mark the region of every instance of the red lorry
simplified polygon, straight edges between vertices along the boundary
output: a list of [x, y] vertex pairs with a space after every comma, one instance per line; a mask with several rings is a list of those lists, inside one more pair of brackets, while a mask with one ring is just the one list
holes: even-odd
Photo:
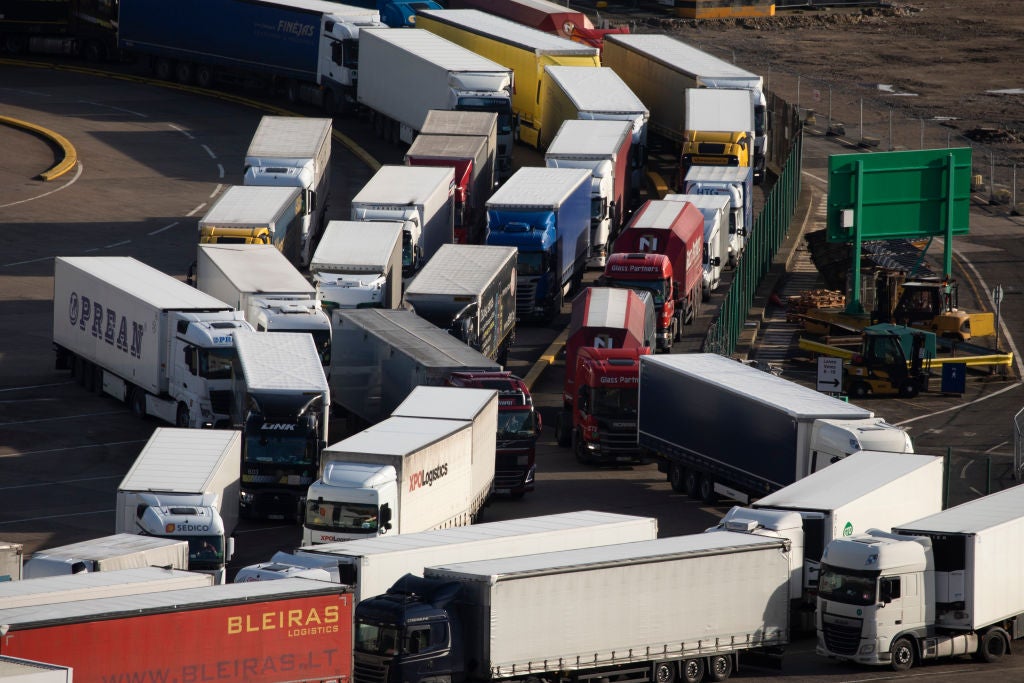
[[629, 33], [629, 28], [598, 29], [582, 11], [573, 10], [564, 5], [544, 0], [450, 0], [445, 5], [450, 9], [474, 9], [486, 12], [544, 32], [552, 33], [564, 38], [574, 40], [601, 49], [603, 45], [603, 37], [610, 33]]
[[536, 411], [529, 388], [522, 379], [508, 371], [493, 371], [489, 372], [453, 372], [447, 380], [450, 386], [498, 390], [498, 421], [494, 485], [496, 494], [507, 494], [514, 498], [519, 498], [535, 489], [536, 459], [536, 442], [542, 430], [541, 414]]
[[702, 286], [703, 213], [691, 203], [659, 200], [648, 200], [634, 215], [630, 222], [613, 243], [613, 254], [609, 257], [601, 283], [605, 286], [646, 290], [652, 293], [658, 316], [657, 349], [667, 351], [671, 350], [673, 342], [681, 340], [685, 324], [693, 321], [699, 310]]
[[649, 292], [605, 287], [588, 287], [574, 299], [565, 350], [563, 405], [556, 432], [558, 444], [564, 447], [572, 446], [580, 462], [608, 463], [637, 462], [640, 455], [636, 442], [636, 406], [640, 356], [650, 352], [655, 342], [655, 309]]
[[494, 167], [494, 159], [488, 160], [488, 155], [495, 151], [489, 147], [487, 137], [481, 136], [427, 134], [417, 135], [405, 156], [405, 164], [412, 166], [450, 166], [455, 170], [454, 207], [454, 242], [460, 244], [481, 244], [485, 214], [484, 207], [493, 187], [493, 180], [487, 171]]
[[0, 610], [0, 624], [5, 625], [0, 638], [0, 654], [74, 668], [75, 681], [175, 681], [182, 683], [217, 680], [274, 683], [289, 681], [331, 681], [339, 683], [351, 680], [353, 598], [344, 586], [307, 579], [290, 578], [273, 581], [240, 583]]

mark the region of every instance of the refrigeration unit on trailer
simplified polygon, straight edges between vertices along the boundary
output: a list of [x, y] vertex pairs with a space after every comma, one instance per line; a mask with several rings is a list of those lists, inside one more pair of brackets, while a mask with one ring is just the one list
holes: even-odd
[[398, 308], [401, 302], [402, 278], [402, 227], [398, 223], [351, 221], [330, 221], [327, 226], [312, 258], [309, 268], [321, 305], [329, 315], [339, 309], [372, 307], [388, 309]]

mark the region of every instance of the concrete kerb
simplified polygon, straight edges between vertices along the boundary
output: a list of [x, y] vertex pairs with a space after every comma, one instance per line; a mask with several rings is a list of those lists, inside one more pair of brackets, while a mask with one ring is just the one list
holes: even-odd
[[0, 123], [16, 128], [20, 128], [40, 137], [60, 151], [61, 157], [54, 166], [40, 173], [36, 177], [44, 181], [51, 181], [63, 175], [73, 169], [77, 163], [77, 153], [74, 146], [64, 136], [36, 124], [6, 116], [0, 116]]

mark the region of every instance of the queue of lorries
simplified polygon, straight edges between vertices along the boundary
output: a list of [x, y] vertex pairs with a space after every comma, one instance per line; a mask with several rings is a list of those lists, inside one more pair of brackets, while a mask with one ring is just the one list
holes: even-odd
[[[943, 460], [915, 453], [908, 434], [866, 410], [714, 354], [666, 354], [741, 255], [753, 225], [752, 186], [765, 172], [768, 119], [760, 78], [670, 38], [611, 31], [572, 41], [472, 9], [415, 8], [415, 28], [384, 28], [374, 11], [314, 0], [220, 0], [189, 6], [211, 32], [229, 24], [232, 40], [195, 42], [180, 13], [144, 0], [122, 0], [116, 45], [150, 57], [157, 74], [210, 87], [253, 43], [248, 26], [260, 27], [261, 59], [249, 65], [295, 98], [368, 114], [379, 136], [410, 144], [403, 165], [383, 166], [352, 200], [349, 220], [327, 220], [331, 120], [264, 116], [246, 153], [242, 184], [228, 188], [201, 219], [191, 286], [127, 257], [58, 257], [55, 264], [54, 343], [57, 361], [84, 385], [175, 426], [157, 428], [117, 490], [115, 535], [23, 557], [17, 544], [0, 544], [0, 574], [25, 581], [0, 582], [0, 655], [49, 662], [88, 681], [143, 676], [182, 680], [352, 680], [356, 683], [427, 683], [434, 681], [725, 680], [748, 652], [780, 654], [798, 629], [815, 629], [821, 655], [904, 670], [920, 660], [963, 653], [995, 661], [1023, 634], [1024, 594], [1013, 587], [1024, 494], [1015, 489], [942, 511]], [[713, 504], [723, 497], [740, 503], [706, 534], [658, 539], [656, 520], [588, 511], [476, 525], [491, 495], [521, 496], [534, 489], [540, 417], [524, 381], [503, 369], [518, 322], [552, 319], [572, 300], [557, 442], [588, 464], [658, 463], [674, 490]], [[227, 577], [239, 515], [300, 520], [302, 545]], [[650, 133], [679, 145], [678, 193], [638, 204]], [[545, 167], [512, 167], [515, 140], [545, 150]], [[347, 417], [348, 437], [330, 443], [330, 414]], [[603, 271], [595, 287], [580, 288], [587, 267]], [[118, 642], [132, 652], [112, 658], [101, 642]], [[533, 0], [517, 16], [537, 17], [545, 3]]]

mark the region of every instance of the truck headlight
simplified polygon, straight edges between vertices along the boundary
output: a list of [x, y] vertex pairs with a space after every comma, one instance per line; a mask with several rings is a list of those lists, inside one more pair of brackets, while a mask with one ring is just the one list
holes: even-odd
[[874, 653], [875, 649], [875, 644], [873, 643], [862, 645], [859, 651], [859, 654], [864, 655], [869, 655]]
[[249, 492], [245, 491], [240, 491], [240, 503], [244, 505], [248, 505], [252, 503], [254, 498], [253, 494]]

